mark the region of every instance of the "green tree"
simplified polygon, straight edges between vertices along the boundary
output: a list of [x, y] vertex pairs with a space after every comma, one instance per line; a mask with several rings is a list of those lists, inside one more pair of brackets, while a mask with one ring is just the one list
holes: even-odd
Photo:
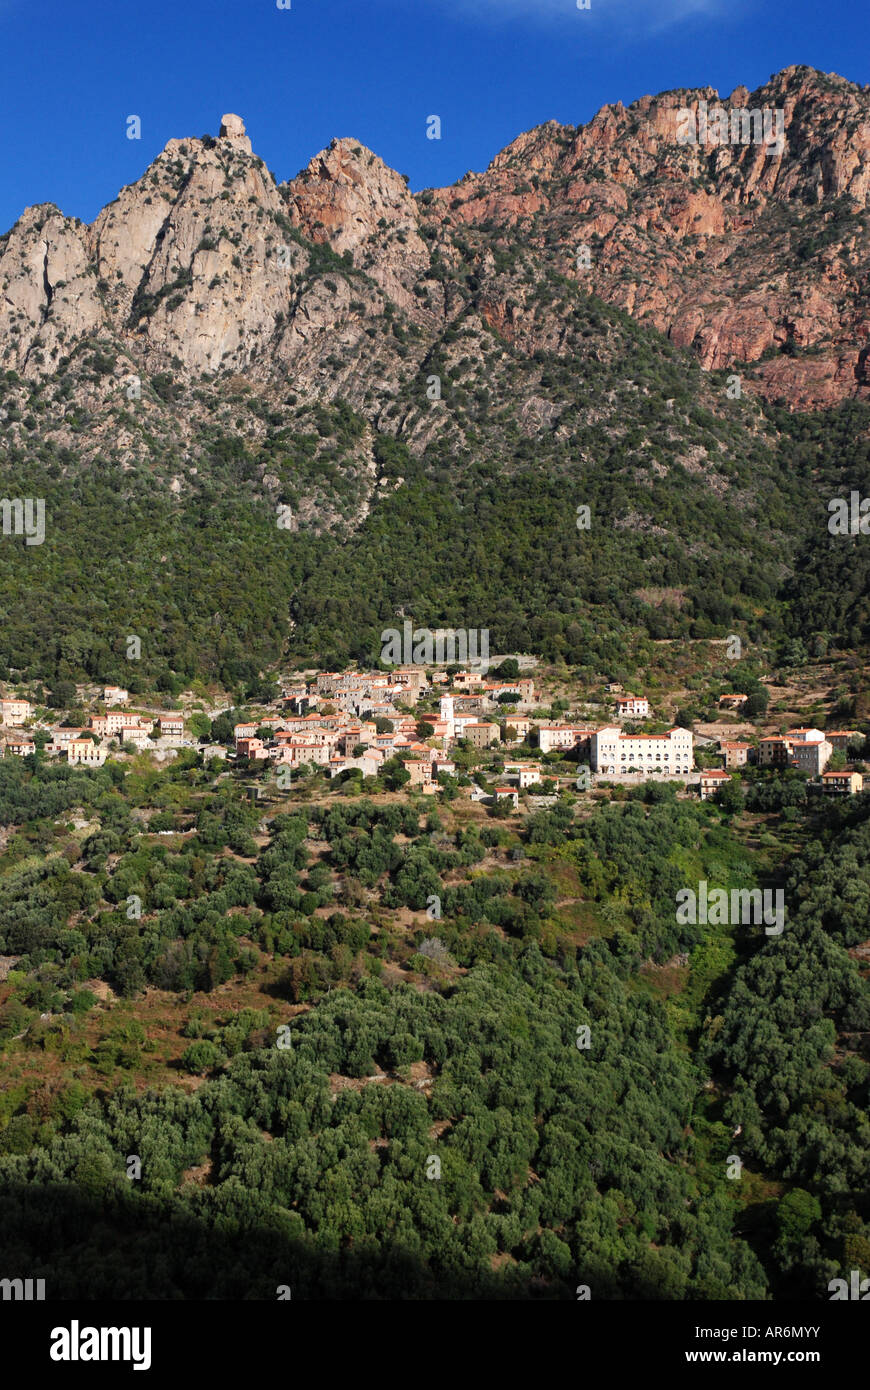
[[191, 1044], [182, 1055], [181, 1062], [185, 1069], [192, 1074], [203, 1074], [217, 1066], [221, 1060], [221, 1051], [215, 1044], [205, 1038]]

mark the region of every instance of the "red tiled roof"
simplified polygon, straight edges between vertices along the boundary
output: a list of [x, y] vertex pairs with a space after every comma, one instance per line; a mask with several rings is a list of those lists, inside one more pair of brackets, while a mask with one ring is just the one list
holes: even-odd
[[676, 732], [689, 732], [675, 728], [669, 730], [663, 734], [627, 734], [620, 731], [617, 735], [617, 739], [626, 741], [643, 739], [652, 740], [664, 740], [669, 739], [672, 734]]

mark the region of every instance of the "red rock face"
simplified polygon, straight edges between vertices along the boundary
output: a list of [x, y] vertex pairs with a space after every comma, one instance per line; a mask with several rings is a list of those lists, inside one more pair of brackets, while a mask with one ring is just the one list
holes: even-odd
[[[870, 190], [870, 90], [805, 68], [789, 68], [753, 94], [740, 87], [722, 102], [714, 89], [644, 97], [630, 107], [606, 107], [577, 132], [551, 123], [519, 137], [480, 175], [469, 174], [455, 187], [435, 191], [421, 207], [421, 220], [435, 228], [438, 241], [448, 241], [451, 229], [495, 224], [501, 234], [550, 253], [565, 276], [582, 277], [591, 292], [646, 321], [696, 353], [705, 369], [757, 363], [746, 383], [797, 408], [817, 408], [868, 393], [866, 288], [870, 266], [867, 195]], [[712, 114], [720, 105], [742, 130], [740, 111], [768, 111], [772, 130], [781, 112], [782, 149], [754, 144], [690, 146], [676, 140], [681, 107], [698, 114], [702, 102]], [[488, 323], [511, 337], [508, 318], [488, 301], [482, 311]], [[590, 270], [577, 269], [576, 247], [590, 246]]]
[[[139, 182], [129, 185], [87, 229], [49, 206], [28, 210], [0, 244], [0, 361], [29, 378], [51, 373], [79, 340], [102, 333], [123, 353], [157, 371], [177, 362], [191, 373], [236, 371], [264, 379], [289, 372], [301, 390], [364, 403], [371, 386], [392, 388], [464, 316], [485, 323], [521, 353], [561, 352], [567, 335], [552, 288], [563, 276], [668, 336], [709, 370], [735, 368], [751, 389], [804, 410], [870, 394], [867, 360], [870, 323], [870, 90], [807, 68], [788, 68], [751, 95], [742, 87], [721, 100], [714, 89], [672, 92], [605, 107], [583, 128], [549, 123], [519, 136], [481, 174], [469, 173], [451, 187], [411, 194], [404, 178], [356, 140], [336, 139], [297, 178], [279, 187], [251, 150], [241, 117], [226, 115], [217, 140], [171, 140]], [[283, 245], [293, 229], [354, 263], [354, 283], [304, 273], [312, 248]], [[386, 300], [398, 309], [411, 334], [377, 333], [380, 357], [372, 355], [373, 322], [384, 314]], [[684, 143], [689, 114], [692, 123], [724, 121], [728, 143]], [[753, 144], [753, 113], [765, 112], [782, 141]]]
[[330, 244], [340, 255], [349, 251], [356, 265], [365, 268], [398, 305], [410, 313], [417, 309], [412, 287], [424, 276], [429, 266], [429, 251], [419, 234], [419, 219], [416, 205], [403, 178], [369, 150], [350, 139], [336, 140], [310, 162], [306, 171], [283, 188], [293, 223], [312, 241]]

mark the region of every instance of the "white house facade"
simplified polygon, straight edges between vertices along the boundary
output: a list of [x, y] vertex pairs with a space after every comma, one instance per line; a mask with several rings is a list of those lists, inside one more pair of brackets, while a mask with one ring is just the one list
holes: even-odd
[[632, 735], [624, 733], [617, 727], [610, 726], [596, 731], [591, 740], [591, 761], [594, 772], [613, 775], [634, 770], [645, 772], [656, 772], [666, 775], [686, 774], [694, 770], [693, 737], [690, 731], [675, 727], [662, 735]]

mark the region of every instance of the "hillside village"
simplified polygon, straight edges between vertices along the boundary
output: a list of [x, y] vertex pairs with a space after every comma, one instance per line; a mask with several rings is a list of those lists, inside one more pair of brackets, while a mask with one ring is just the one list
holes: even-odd
[[[285, 1364], [287, 1317], [245, 1319], [253, 1303], [590, 1302], [605, 1358], [663, 1363], [831, 1363], [850, 1350], [833, 1300], [870, 1298], [870, 145], [870, 84], [854, 8], [790, 6], [789, 53], [825, 66], [782, 63], [780, 25], [752, 25], [748, 6], [619, 6], [600, 3], [367, 5], [362, 22], [344, 4], [239, 6], [230, 26], [157, 2], [123, 25], [83, 26], [69, 5], [33, 36], [26, 6], [0, 5], [11, 121], [0, 257], [0, 1077], [0, 1301], [44, 1301], [51, 1362], [165, 1360], [168, 1329], [194, 1374]], [[57, 1327], [52, 1304], [83, 1305], [96, 1326]], [[228, 109], [249, 95], [252, 126]], [[37, 39], [38, 77], [21, 60]]]
[[[6, 691], [0, 700], [0, 756], [42, 756], [75, 766], [100, 767], [108, 760], [150, 751], [161, 763], [182, 748], [195, 749], [289, 788], [294, 773], [322, 772], [328, 779], [358, 779], [370, 790], [375, 778], [433, 795], [452, 783], [469, 789], [472, 800], [508, 801], [516, 811], [527, 796], [536, 801], [546, 794], [662, 779], [679, 780], [687, 794], [710, 800], [748, 769], [793, 769], [806, 775], [813, 789], [836, 796], [864, 790], [864, 768], [853, 765], [866, 740], [859, 730], [803, 727], [756, 735], [752, 741], [721, 735], [715, 739], [657, 719], [646, 696], [626, 693], [618, 682], [605, 684], [607, 723], [567, 717], [560, 707], [569, 701], [552, 701], [514, 658], [507, 658], [490, 679], [482, 670], [407, 665], [389, 670], [312, 671], [281, 682], [274, 699], [245, 710], [241, 721], [221, 706], [213, 722], [198, 710], [133, 707], [129, 690], [116, 685], [76, 688], [76, 703], [59, 724], [32, 696]], [[724, 692], [718, 703], [725, 715], [739, 716], [749, 697]], [[69, 717], [73, 711], [85, 720], [79, 724]]]

